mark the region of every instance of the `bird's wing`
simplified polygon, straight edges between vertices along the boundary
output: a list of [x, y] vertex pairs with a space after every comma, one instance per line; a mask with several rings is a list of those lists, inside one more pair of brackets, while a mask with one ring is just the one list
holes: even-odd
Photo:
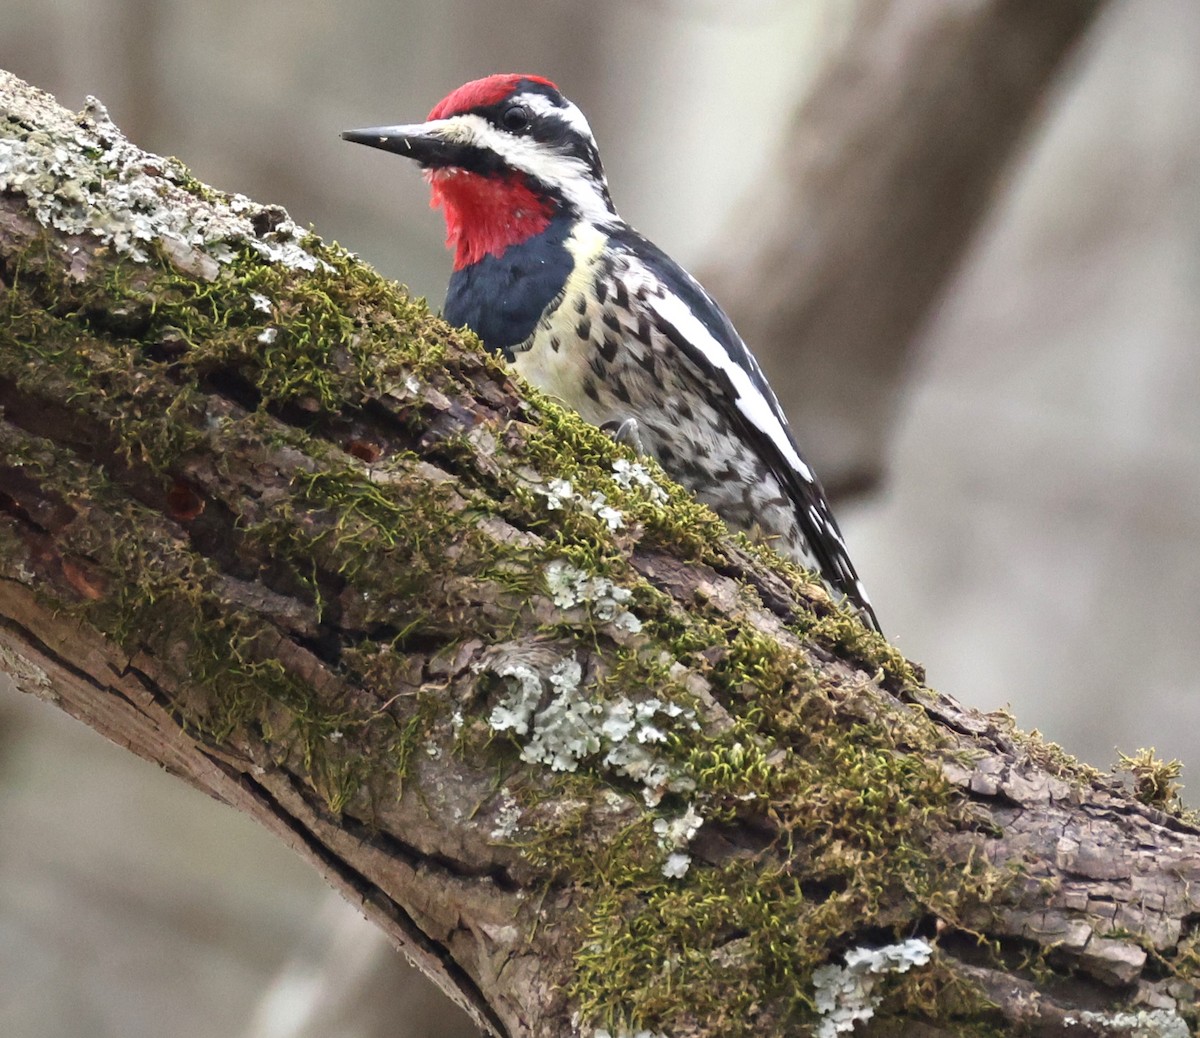
[[821, 484], [796, 447], [785, 414], [757, 362], [723, 311], [694, 278], [653, 244], [630, 229], [623, 228], [612, 235], [614, 241], [624, 246], [633, 263], [643, 265], [662, 290], [639, 293], [657, 329], [695, 366], [706, 383], [723, 391], [729, 415], [791, 498], [800, 529], [823, 577], [850, 601], [877, 630], [879, 624], [852, 561]]

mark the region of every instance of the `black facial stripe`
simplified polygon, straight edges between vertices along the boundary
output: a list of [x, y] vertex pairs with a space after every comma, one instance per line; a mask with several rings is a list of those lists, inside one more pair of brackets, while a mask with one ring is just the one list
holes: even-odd
[[422, 141], [414, 144], [412, 157], [417, 158], [422, 168], [438, 168], [453, 167], [486, 177], [499, 177], [520, 176], [539, 195], [555, 201], [560, 207], [567, 200], [557, 185], [545, 183], [520, 170], [514, 170], [499, 153], [487, 147], [455, 142], [433, 141]]
[[420, 165], [425, 168], [455, 167], [485, 176], [497, 176], [510, 172], [501, 156], [491, 149], [464, 143], [438, 141], [431, 144], [424, 143], [420, 146], [424, 152], [419, 157]]
[[576, 159], [585, 167], [596, 181], [602, 181], [604, 177], [603, 168], [597, 147], [589, 137], [580, 133], [563, 118], [551, 113], [535, 116], [529, 134], [534, 140], [553, 148], [564, 156]]
[[[528, 129], [520, 132], [518, 136], [527, 137], [581, 163], [598, 183], [604, 180], [603, 166], [595, 143], [587, 136], [581, 134], [565, 119], [554, 113], [541, 113], [531, 112], [531, 121]], [[510, 97], [499, 103], [474, 109], [469, 113], [485, 119], [499, 134], [511, 134], [503, 125], [504, 114], [513, 103], [515, 97]], [[488, 166], [476, 160], [474, 164], [452, 163], [484, 174], [502, 172], [502, 168], [499, 164]], [[547, 89], [543, 88], [537, 92], [545, 94]], [[565, 107], [565, 101], [558, 106]]]
[[507, 164], [502, 156], [492, 149], [466, 144], [438, 142], [436, 153], [428, 156], [422, 155], [419, 161], [423, 168], [453, 167], [485, 177], [519, 177], [539, 196], [553, 203], [555, 208], [562, 208], [567, 202], [565, 195], [557, 185], [545, 183], [523, 171], [517, 170]]

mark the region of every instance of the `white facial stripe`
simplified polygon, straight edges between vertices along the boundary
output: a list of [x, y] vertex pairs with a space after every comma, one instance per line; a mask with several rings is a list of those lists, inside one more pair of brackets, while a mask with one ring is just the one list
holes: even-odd
[[486, 120], [476, 115], [459, 115], [445, 119], [432, 121], [424, 125], [428, 129], [449, 142], [471, 145], [476, 144], [485, 144], [485, 134], [492, 128]]
[[543, 94], [526, 94], [519, 95], [518, 100], [536, 114], [554, 116], [564, 121], [577, 133], [586, 137], [594, 143], [594, 138], [589, 124], [579, 107], [568, 101], [564, 107], [559, 107]]
[[616, 220], [605, 199], [602, 184], [597, 184], [585, 163], [573, 157], [562, 154], [529, 137], [522, 137], [499, 130], [479, 114], [468, 113], [424, 124], [425, 131], [432, 128], [445, 139], [457, 143], [471, 144], [495, 152], [510, 166], [557, 190], [587, 219], [602, 224]]
[[776, 446], [782, 456], [805, 481], [812, 483], [814, 479], [810, 469], [799, 456], [784, 425], [780, 420], [768, 399], [750, 377], [749, 373], [733, 362], [724, 348], [680, 298], [670, 292], [661, 297], [652, 297], [648, 302], [659, 316], [670, 324], [716, 368], [727, 374], [737, 395], [736, 406], [748, 420]]

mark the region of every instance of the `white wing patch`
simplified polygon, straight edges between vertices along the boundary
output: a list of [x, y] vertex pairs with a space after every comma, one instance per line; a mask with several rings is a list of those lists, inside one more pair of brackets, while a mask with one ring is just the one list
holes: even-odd
[[748, 421], [774, 444], [782, 456], [800, 477], [808, 483], [815, 482], [812, 472], [796, 451], [786, 427], [776, 413], [771, 401], [754, 382], [747, 371], [732, 361], [723, 345], [718, 342], [684, 302], [671, 292], [647, 300], [648, 304], [660, 318], [676, 329], [680, 336], [696, 348], [713, 367], [726, 373], [736, 394], [735, 405]]

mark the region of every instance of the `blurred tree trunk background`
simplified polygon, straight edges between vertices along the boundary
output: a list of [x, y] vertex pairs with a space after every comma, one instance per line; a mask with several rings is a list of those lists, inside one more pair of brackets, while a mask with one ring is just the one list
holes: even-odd
[[[1200, 600], [1200, 299], [1194, 290], [1200, 254], [1200, 8], [1189, 0], [1062, 1], [862, 0], [751, 3], [597, 2], [286, 3], [171, 5], [145, 0], [66, 0], [38, 6], [0, 0], [0, 64], [77, 107], [95, 93], [140, 146], [186, 157], [202, 179], [284, 205], [437, 301], [450, 265], [421, 181], [401, 164], [342, 147], [340, 128], [416, 118], [461, 81], [497, 70], [547, 73], [590, 115], [622, 213], [709, 282], [763, 361], [817, 466], [836, 489], [868, 491], [838, 513], [888, 631], [906, 653], [927, 663], [932, 682], [985, 709], [1012, 695], [1017, 716], [1098, 765], [1157, 737], [1160, 755], [1197, 761]], [[180, 1038], [383, 1037], [388, 999], [423, 999], [395, 979], [398, 959], [348, 907], [333, 903], [311, 924], [323, 887], [265, 834], [54, 714], [4, 695], [0, 713], [0, 1032], [15, 1038], [160, 1034], [164, 1018]], [[414, 1036], [456, 1033], [455, 1009], [409, 1001]], [[79, 770], [74, 780], [45, 764], [67, 756]], [[790, 253], [771, 232], [795, 228]]]

